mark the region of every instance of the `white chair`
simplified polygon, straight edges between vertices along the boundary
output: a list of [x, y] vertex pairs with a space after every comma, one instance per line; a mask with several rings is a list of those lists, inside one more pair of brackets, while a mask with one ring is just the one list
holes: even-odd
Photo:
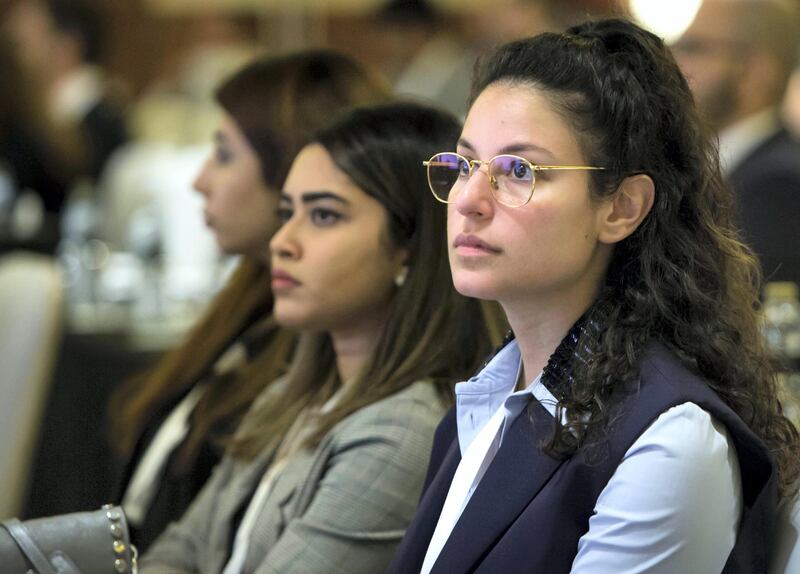
[[770, 574], [795, 574], [800, 573], [800, 499], [784, 501], [781, 505], [777, 522], [775, 536], [775, 543], [772, 554], [770, 570]]
[[61, 334], [63, 287], [57, 264], [49, 257], [29, 254], [15, 253], [0, 257], [0, 520], [16, 516], [21, 512], [31, 465]]

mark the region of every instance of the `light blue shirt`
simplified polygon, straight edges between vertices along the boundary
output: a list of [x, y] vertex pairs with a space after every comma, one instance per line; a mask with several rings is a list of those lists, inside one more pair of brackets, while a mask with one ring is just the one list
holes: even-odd
[[[665, 573], [720, 572], [735, 542], [742, 507], [741, 482], [738, 460], [725, 428], [694, 403], [684, 403], [662, 413], [630, 447], [597, 501], [588, 531], [580, 540], [571, 572], [580, 574]], [[468, 491], [462, 507], [466, 507], [477, 485], [502, 444], [506, 431], [531, 400], [538, 400], [555, 417], [556, 400], [540, 381], [541, 373], [525, 390], [513, 392], [521, 370], [521, 355], [516, 341], [512, 341], [496, 355], [480, 373], [468, 381], [457, 384], [455, 389], [458, 438], [462, 457], [481, 430], [499, 409], [504, 409], [504, 419], [494, 440], [490, 445], [472, 486]]]

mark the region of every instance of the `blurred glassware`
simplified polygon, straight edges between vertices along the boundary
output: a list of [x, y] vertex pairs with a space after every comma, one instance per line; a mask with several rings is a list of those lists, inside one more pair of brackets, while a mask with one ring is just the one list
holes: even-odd
[[85, 334], [117, 333], [124, 335], [130, 348], [138, 350], [163, 350], [176, 342], [201, 312], [207, 300], [220, 286], [222, 267], [214, 236], [204, 223], [201, 198], [192, 188], [191, 182], [207, 154], [208, 146], [178, 146], [170, 144], [131, 143], [115, 155], [104, 177], [97, 186], [83, 186], [71, 194], [62, 223], [62, 240], [58, 252], [67, 287], [68, 329]]
[[[57, 254], [62, 270], [68, 303], [92, 303], [95, 299], [94, 272], [101, 266], [100, 253], [93, 253], [93, 248], [87, 246], [88, 241], [95, 237], [98, 218], [97, 208], [87, 189], [77, 187], [66, 203], [61, 222], [62, 239], [57, 249]], [[99, 249], [95, 244], [94, 249]]]
[[11, 217], [10, 227], [12, 237], [22, 241], [34, 238], [41, 229], [44, 221], [44, 207], [43, 202], [40, 196], [32, 190], [26, 189], [16, 199]]
[[98, 285], [98, 294], [100, 299], [115, 304], [129, 304], [141, 297], [145, 280], [145, 271], [143, 262], [136, 254], [125, 252], [111, 252], [109, 256]]
[[780, 377], [782, 387], [784, 407], [787, 415], [800, 429], [800, 301], [798, 301], [798, 286], [791, 282], [773, 282], [766, 285], [764, 291], [765, 297], [763, 309], [764, 319], [764, 334], [768, 345], [781, 360], [785, 368]]

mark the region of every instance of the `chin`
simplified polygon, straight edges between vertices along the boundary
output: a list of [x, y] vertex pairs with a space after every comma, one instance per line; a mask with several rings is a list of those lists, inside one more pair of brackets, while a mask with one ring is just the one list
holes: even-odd
[[311, 326], [308, 322], [298, 318], [289, 316], [281, 317], [275, 314], [276, 321], [281, 327], [293, 330], [294, 331], [301, 332], [313, 330]]
[[275, 302], [273, 313], [275, 319], [281, 326], [297, 330], [303, 330], [307, 328], [308, 322], [307, 318], [302, 313], [298, 313], [297, 310], [289, 308], [287, 305], [282, 305], [281, 301], [278, 297]]
[[231, 243], [223, 238], [217, 236], [216, 241], [218, 248], [220, 252], [226, 255], [238, 255], [239, 253]]
[[455, 289], [462, 295], [474, 298], [488, 300], [496, 300], [497, 293], [495, 288], [486, 279], [486, 278], [476, 274], [460, 272], [461, 273], [453, 273], [453, 281]]

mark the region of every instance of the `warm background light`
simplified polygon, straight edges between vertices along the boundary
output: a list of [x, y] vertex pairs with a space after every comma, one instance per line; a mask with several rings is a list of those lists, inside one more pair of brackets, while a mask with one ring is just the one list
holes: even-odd
[[667, 2], [660, 0], [630, 0], [630, 10], [633, 17], [640, 23], [664, 39], [668, 43], [677, 39], [692, 22], [703, 0], [674, 0]]

